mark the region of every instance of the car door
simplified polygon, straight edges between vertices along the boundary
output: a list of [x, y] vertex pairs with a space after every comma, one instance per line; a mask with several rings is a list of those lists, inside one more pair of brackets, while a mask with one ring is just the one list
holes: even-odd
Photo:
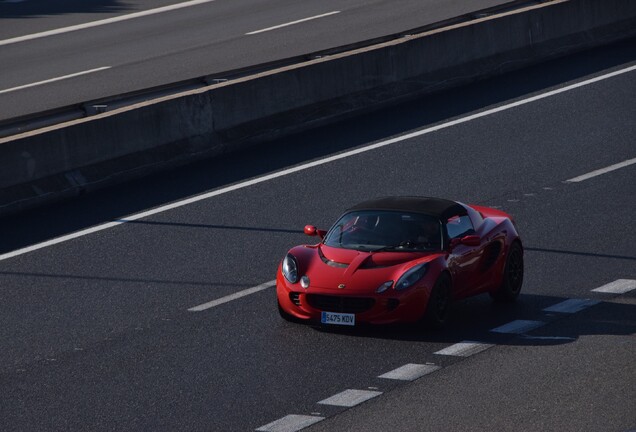
[[465, 244], [461, 242], [462, 238], [476, 234], [473, 224], [468, 215], [456, 215], [449, 218], [445, 223], [447, 234], [451, 244], [451, 249], [448, 260], [448, 267], [454, 282], [454, 291], [457, 298], [464, 297], [481, 288], [484, 282], [480, 268], [480, 263], [484, 248], [483, 241], [478, 244]]

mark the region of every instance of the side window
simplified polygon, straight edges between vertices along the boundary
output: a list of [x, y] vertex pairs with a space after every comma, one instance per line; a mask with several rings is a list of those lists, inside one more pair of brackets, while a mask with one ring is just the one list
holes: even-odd
[[450, 239], [462, 237], [466, 235], [474, 234], [475, 232], [473, 225], [468, 214], [463, 216], [454, 216], [448, 219], [446, 226], [448, 234]]

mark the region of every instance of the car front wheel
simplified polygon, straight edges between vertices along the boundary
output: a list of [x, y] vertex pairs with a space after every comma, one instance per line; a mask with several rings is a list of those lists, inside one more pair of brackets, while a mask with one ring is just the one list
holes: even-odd
[[426, 327], [436, 329], [442, 328], [446, 323], [448, 319], [451, 302], [451, 280], [447, 273], [442, 273], [437, 280], [431, 292], [426, 309], [425, 315], [423, 316], [422, 323]]

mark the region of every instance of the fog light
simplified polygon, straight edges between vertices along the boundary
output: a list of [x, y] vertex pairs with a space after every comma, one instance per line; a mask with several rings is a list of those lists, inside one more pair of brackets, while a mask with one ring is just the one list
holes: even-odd
[[308, 276], [305, 275], [301, 277], [300, 281], [302, 288], [306, 289], [308, 288], [310, 284], [310, 280]]
[[387, 310], [390, 311], [394, 310], [398, 307], [400, 302], [399, 299], [389, 299], [387, 302]]

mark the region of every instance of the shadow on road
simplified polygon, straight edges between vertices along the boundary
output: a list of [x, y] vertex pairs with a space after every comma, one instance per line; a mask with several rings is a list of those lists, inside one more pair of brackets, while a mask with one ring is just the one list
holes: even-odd
[[238, 226], [226, 225], [204, 224], [179, 223], [175, 222], [163, 222], [143, 220], [136, 220], [132, 221], [125, 221], [127, 223], [156, 226], [190, 228], [200, 228], [217, 230], [240, 231], [267, 232], [289, 234], [302, 234], [304, 230], [298, 229], [268, 228], [269, 227], [254, 227]]
[[[443, 330], [421, 330], [411, 326], [345, 328], [323, 327], [314, 327], [316, 331], [358, 337], [414, 342], [455, 343], [462, 341], [477, 341], [490, 344], [503, 345], [525, 345], [534, 346], [559, 345], [575, 342], [579, 337], [589, 335], [630, 335], [636, 333], [636, 304], [629, 304], [614, 302], [609, 299], [575, 313], [546, 312], [542, 310], [567, 299], [557, 297], [533, 295], [521, 295], [516, 304], [506, 305], [494, 303], [486, 295], [455, 303], [451, 320]], [[534, 329], [519, 334], [493, 332], [492, 330], [516, 320], [536, 321], [538, 326]]]
[[616, 259], [623, 260], [636, 261], [636, 256], [615, 255], [609, 254], [604, 254], [589, 252], [576, 251], [547, 248], [527, 247], [523, 247], [525, 251], [538, 252], [550, 253], [571, 255], [578, 256], [595, 257]]
[[[220, 287], [227, 288], [227, 287], [248, 288], [257, 284], [244, 284], [224, 282], [184, 280], [182, 279], [177, 280], [161, 279], [149, 277], [145, 278], [131, 278], [111, 276], [98, 276], [71, 274], [61, 274], [28, 272], [0, 271], [0, 277], [23, 278], [26, 280], [30, 280], [34, 278], [42, 281], [48, 285], [51, 280], [61, 280], [68, 283], [76, 281], [83, 281], [88, 283], [103, 282], [107, 282], [131, 284], [141, 284], [155, 286], [179, 286], [183, 288], [190, 287], [200, 287], [209, 288]], [[89, 290], [93, 287], [87, 284], [85, 289]]]
[[60, 0], [52, 1], [48, 0], [10, 1], [0, 1], [0, 19], [5, 18], [32, 18], [50, 15], [59, 15], [71, 13], [109, 13], [125, 11], [130, 8], [124, 2], [117, 0]]

